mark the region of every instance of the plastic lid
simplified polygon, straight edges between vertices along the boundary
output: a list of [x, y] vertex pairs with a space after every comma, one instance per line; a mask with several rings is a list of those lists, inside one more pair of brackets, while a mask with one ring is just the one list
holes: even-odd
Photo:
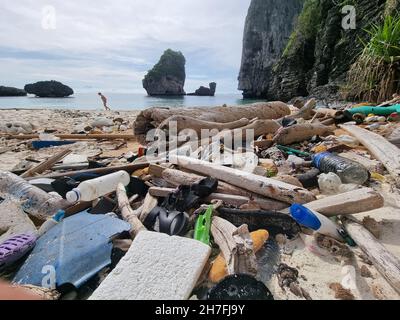
[[309, 209], [299, 204], [293, 204], [290, 208], [290, 212], [293, 218], [300, 224], [311, 229], [316, 230], [320, 229], [321, 225], [321, 223], [317, 216]]
[[66, 194], [66, 198], [68, 202], [73, 203], [78, 202], [80, 199], [80, 194], [79, 190], [75, 188], [76, 189], [74, 189]]

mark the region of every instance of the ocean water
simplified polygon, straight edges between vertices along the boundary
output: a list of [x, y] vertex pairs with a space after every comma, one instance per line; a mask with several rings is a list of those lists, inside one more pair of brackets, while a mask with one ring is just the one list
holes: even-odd
[[[261, 100], [254, 100], [242, 99], [241, 94], [219, 94], [214, 97], [185, 96], [181, 97], [150, 97], [145, 95], [137, 94], [105, 93], [108, 99], [108, 104], [111, 109], [116, 110], [138, 110], [156, 106], [189, 107], [201, 106], [206, 107], [217, 106], [225, 104], [230, 105], [239, 105], [256, 102]], [[103, 109], [103, 105], [97, 93], [76, 93], [74, 96], [66, 98], [38, 98], [33, 96], [21, 97], [0, 97], [0, 109], [16, 108], [37, 109], [47, 108], [62, 109], [97, 110]]]

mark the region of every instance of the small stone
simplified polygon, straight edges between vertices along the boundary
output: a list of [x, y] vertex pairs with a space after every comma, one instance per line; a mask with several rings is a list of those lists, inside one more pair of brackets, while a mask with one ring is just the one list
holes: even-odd
[[372, 274], [368, 268], [367, 266], [363, 265], [360, 270], [361, 272], [361, 276], [365, 278], [373, 278]]

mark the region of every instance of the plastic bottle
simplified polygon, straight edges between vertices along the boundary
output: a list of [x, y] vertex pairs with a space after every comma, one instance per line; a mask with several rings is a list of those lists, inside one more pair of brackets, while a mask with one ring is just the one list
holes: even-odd
[[32, 185], [22, 178], [10, 172], [0, 171], [0, 195], [3, 197], [11, 196], [21, 202], [22, 209], [26, 212], [34, 216], [41, 218], [45, 218], [52, 216], [60, 209], [64, 208], [67, 203], [61, 196], [56, 196], [49, 194], [35, 186]]
[[41, 236], [51, 229], [53, 227], [59, 223], [64, 217], [65, 215], [65, 211], [63, 210], [59, 210], [54, 216], [44, 222], [38, 231], [38, 235]]
[[115, 191], [119, 183], [123, 183], [124, 187], [128, 185], [130, 181], [130, 175], [125, 171], [119, 171], [108, 175], [85, 181], [79, 184], [79, 186], [66, 194], [66, 198], [70, 203], [74, 203], [80, 201], [91, 201], [114, 191]]
[[369, 173], [367, 169], [363, 166], [356, 162], [328, 152], [322, 152], [324, 153], [319, 153], [313, 156], [313, 165], [321, 171], [321, 172], [326, 173], [332, 172], [337, 174], [340, 178], [343, 183], [353, 183], [357, 184], [362, 185], [369, 179]]
[[290, 208], [290, 212], [293, 218], [300, 224], [313, 230], [317, 232], [334, 238], [340, 241], [344, 241], [340, 234], [338, 230], [339, 230], [339, 226], [338, 226], [328, 218], [317, 212], [299, 204], [293, 204]]

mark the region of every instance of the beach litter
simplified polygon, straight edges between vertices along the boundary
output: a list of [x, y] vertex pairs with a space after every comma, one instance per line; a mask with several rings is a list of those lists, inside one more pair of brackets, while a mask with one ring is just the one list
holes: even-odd
[[[18, 287], [24, 287], [44, 299], [139, 300], [232, 300], [400, 299], [400, 248], [398, 244], [400, 220], [400, 198], [399, 189], [400, 151], [397, 146], [400, 129], [397, 100], [375, 107], [344, 106], [337, 110], [317, 106], [316, 100], [312, 99], [296, 108], [281, 102], [259, 103], [237, 107], [193, 108], [151, 108], [136, 114], [125, 112], [94, 113], [46, 111], [53, 121], [38, 121], [35, 125], [3, 119], [0, 130], [0, 278]], [[191, 139], [203, 129], [208, 130], [210, 135]], [[226, 144], [230, 137], [239, 137], [236, 144]], [[168, 139], [146, 139], [147, 134], [163, 137]], [[184, 133], [174, 140], [174, 129]]]

